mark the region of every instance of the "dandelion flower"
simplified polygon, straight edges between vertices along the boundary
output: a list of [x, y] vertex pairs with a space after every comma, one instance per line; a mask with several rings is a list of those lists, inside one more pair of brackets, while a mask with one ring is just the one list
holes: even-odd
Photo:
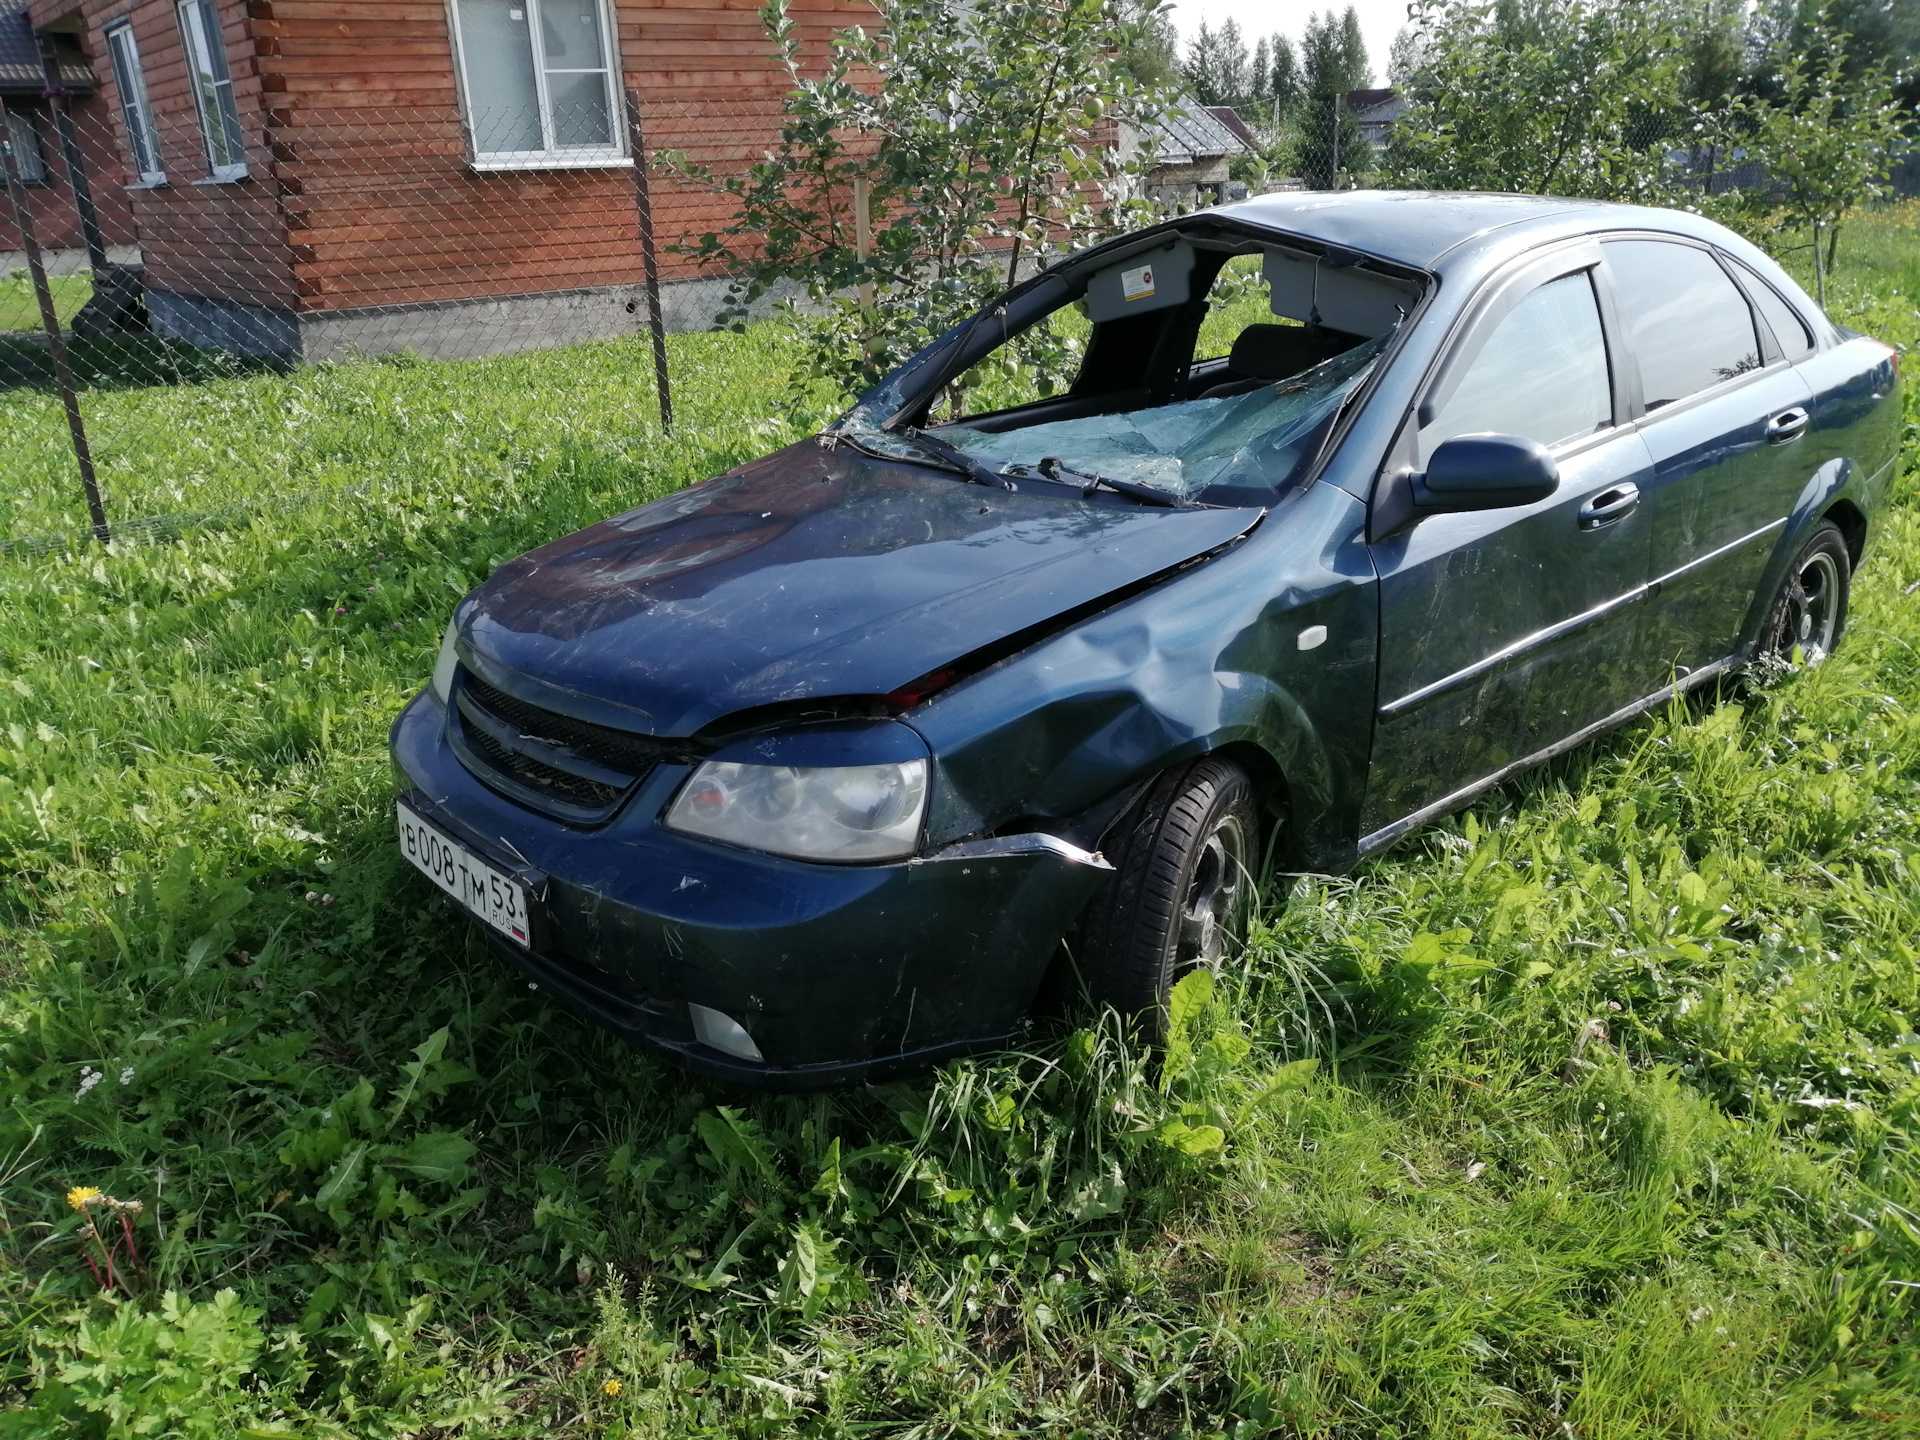
[[602, 1388], [603, 1393], [609, 1397], [619, 1396], [623, 1388], [622, 1383], [618, 1378], [610, 1378], [603, 1383]]
[[97, 1187], [87, 1186], [75, 1186], [68, 1191], [66, 1198], [71, 1208], [77, 1211], [83, 1209], [92, 1201], [100, 1196], [102, 1192]]

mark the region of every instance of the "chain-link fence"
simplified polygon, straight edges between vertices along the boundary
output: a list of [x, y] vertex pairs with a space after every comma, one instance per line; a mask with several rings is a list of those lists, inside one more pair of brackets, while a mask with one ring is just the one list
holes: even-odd
[[[226, 383], [333, 371], [338, 407], [366, 402], [343, 378], [360, 361], [461, 365], [563, 415], [570, 405], [566, 366], [486, 365], [564, 347], [594, 346], [595, 363], [623, 370], [636, 424], [672, 429], [665, 333], [710, 326], [728, 285], [683, 253], [690, 241], [732, 219], [732, 201], [632, 160], [671, 149], [723, 176], [742, 172], [777, 140], [779, 94], [685, 97], [645, 104], [634, 90], [562, 105], [559, 76], [534, 106], [399, 117], [373, 109], [267, 109], [252, 129], [215, 100], [169, 114], [145, 102], [109, 106], [99, 94], [8, 95], [2, 88], [7, 183], [0, 219], [0, 546], [62, 539], [74, 519], [124, 539], [200, 514], [329, 483], [325, 418], [312, 413], [312, 388]], [[249, 437], [244, 467], [206, 427], [207, 407], [167, 404], [180, 387], [213, 388], [240, 406], [283, 406], [283, 413], [234, 416]]]
[[[128, 539], [318, 488], [365, 482], [368, 435], [405, 427], [408, 398], [381, 384], [377, 366], [447, 366], [440, 404], [458, 416], [510, 389], [523, 409], [563, 416], [577, 408], [583, 368], [617, 376], [632, 427], [672, 428], [672, 386], [664, 335], [711, 325], [729, 278], [700, 268], [687, 252], [735, 217], [732, 199], [633, 159], [672, 150], [721, 178], [744, 174], [779, 140], [783, 86], [764, 75], [735, 91], [647, 96], [615, 88], [612, 72], [545, 70], [529, 96], [522, 71], [466, 72], [433, 104], [391, 108], [363, 90], [337, 104], [258, 93], [243, 111], [230, 81], [148, 91], [129, 32], [107, 29], [102, 58], [9, 90], [0, 64], [8, 193], [0, 215], [0, 548], [69, 544], [91, 532]], [[1142, 163], [1144, 195], [1171, 212], [1271, 190], [1345, 188], [1377, 181], [1397, 105], [1390, 90], [1297, 110], [1284, 131], [1194, 104], [1127, 142]], [[1729, 157], [1675, 151], [1671, 163], [1709, 189], [1750, 182]], [[590, 0], [549, 0], [542, 16], [594, 21]], [[341, 463], [343, 427], [359, 430], [357, 464]], [[393, 463], [420, 464], [419, 451], [395, 445]], [[582, 346], [543, 366], [526, 357]], [[462, 2], [474, 25], [494, 10]], [[509, 0], [494, 20], [517, 25]]]

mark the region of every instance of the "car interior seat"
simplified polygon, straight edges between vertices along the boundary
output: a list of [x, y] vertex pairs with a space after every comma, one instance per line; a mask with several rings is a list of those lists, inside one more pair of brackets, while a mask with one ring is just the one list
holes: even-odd
[[1198, 398], [1215, 398], [1240, 394], [1287, 378], [1363, 343], [1364, 338], [1316, 325], [1290, 325], [1258, 323], [1247, 326], [1235, 340], [1228, 357], [1228, 378], [1205, 390]]

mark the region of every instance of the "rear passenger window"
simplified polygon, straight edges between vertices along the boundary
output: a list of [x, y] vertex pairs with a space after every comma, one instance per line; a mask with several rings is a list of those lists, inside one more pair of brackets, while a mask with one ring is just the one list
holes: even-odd
[[1552, 281], [1535, 289], [1498, 323], [1431, 424], [1418, 432], [1421, 465], [1442, 442], [1463, 434], [1489, 432], [1520, 436], [1548, 445], [1591, 433], [1611, 423], [1612, 407], [1605, 343], [1591, 281], [1585, 272]]
[[1784, 357], [1791, 361], [1803, 357], [1813, 349], [1813, 338], [1805, 323], [1794, 309], [1768, 284], [1736, 260], [1735, 264], [1756, 307], [1774, 335]]
[[1691, 246], [1660, 241], [1605, 241], [1604, 248], [1619, 299], [1628, 340], [1638, 360], [1646, 409], [1651, 411], [1760, 366], [1761, 361], [1752, 311], [1731, 278], [1708, 252]]

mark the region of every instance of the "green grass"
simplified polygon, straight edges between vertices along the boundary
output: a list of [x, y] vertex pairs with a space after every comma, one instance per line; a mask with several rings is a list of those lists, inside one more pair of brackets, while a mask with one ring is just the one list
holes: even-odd
[[[94, 395], [116, 501], [129, 513], [207, 509], [292, 489], [305, 498], [167, 545], [0, 561], [0, 1400], [0, 1433], [356, 1436], [713, 1434], [1910, 1437], [1920, 1426], [1920, 1159], [1920, 501], [1909, 473], [1857, 585], [1851, 636], [1836, 658], [1710, 708], [1677, 708], [1535, 774], [1347, 878], [1277, 879], [1246, 957], [1182, 1023], [1185, 1046], [1162, 1073], [1110, 1030], [1037, 1029], [1018, 1050], [903, 1084], [805, 1100], [728, 1094], [664, 1068], [551, 1007], [465, 933], [394, 852], [385, 729], [426, 674], [452, 600], [509, 555], [778, 444], [779, 336], [674, 338], [683, 425], [673, 440], [656, 433], [644, 344], [450, 365], [357, 364]], [[45, 395], [0, 398], [0, 534], [76, 529]], [[144, 1261], [115, 1303], [93, 1297], [71, 1186], [143, 1203], [130, 1222]], [[1911, 342], [1920, 324], [1901, 286], [1845, 267], [1834, 308], [1859, 327]]]
[[[1908, 200], [1852, 215], [1841, 228], [1835, 271], [1843, 285], [1866, 286], [1882, 296], [1920, 300], [1920, 200]], [[1790, 267], [1803, 282], [1811, 286], [1810, 255], [1795, 253]]]
[[[41, 332], [43, 327], [36, 293], [26, 270], [17, 269], [0, 276], [0, 332], [12, 331]], [[56, 313], [62, 326], [70, 325], [73, 317], [92, 295], [91, 275], [80, 275], [50, 277], [49, 285], [54, 297]], [[4, 365], [0, 363], [0, 384], [7, 380]]]

